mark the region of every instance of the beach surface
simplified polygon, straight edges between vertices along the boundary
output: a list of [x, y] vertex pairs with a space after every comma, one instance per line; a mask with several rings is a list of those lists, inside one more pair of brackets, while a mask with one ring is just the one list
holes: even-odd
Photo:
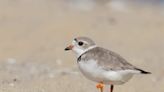
[[[106, 0], [91, 2], [93, 1], [80, 2], [80, 0], [10, 0], [0, 0], [0, 92], [100, 92], [95, 88], [96, 83], [85, 78], [78, 69], [75, 55], [71, 52], [65, 52], [64, 48], [70, 44], [75, 37], [82, 36], [86, 36], [92, 38], [98, 45], [118, 53], [132, 64], [140, 68], [153, 73], [149, 75], [136, 75], [126, 84], [119, 86], [115, 86], [114, 92], [164, 92], [164, 52], [164, 8], [150, 5], [140, 5], [130, 3], [126, 4], [122, 2], [110, 2]], [[109, 86], [106, 85], [105, 92], [109, 91]]]

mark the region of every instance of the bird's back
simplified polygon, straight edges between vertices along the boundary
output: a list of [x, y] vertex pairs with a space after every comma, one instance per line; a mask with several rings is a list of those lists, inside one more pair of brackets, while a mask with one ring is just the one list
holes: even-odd
[[99, 47], [96, 47], [88, 51], [81, 55], [80, 59], [81, 57], [81, 61], [82, 60], [86, 62], [89, 60], [93, 59], [106, 70], [111, 70], [115, 71], [122, 70], [134, 70], [142, 72], [149, 73], [147, 72], [142, 70], [136, 67], [129, 63], [123, 58], [118, 54], [112, 51]]

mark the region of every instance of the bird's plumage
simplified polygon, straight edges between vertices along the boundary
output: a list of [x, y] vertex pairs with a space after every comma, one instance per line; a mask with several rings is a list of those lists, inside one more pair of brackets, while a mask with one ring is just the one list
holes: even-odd
[[70, 50], [74, 51], [77, 57], [77, 62], [80, 70], [85, 76], [91, 80], [98, 82], [102, 82], [106, 84], [113, 84], [111, 85], [118, 84], [122, 84], [126, 82], [130, 79], [131, 79], [134, 74], [150, 74], [150, 72], [147, 72], [134, 66], [126, 61], [125, 59], [118, 54], [114, 52], [107, 49], [101, 47], [97, 47], [94, 41], [93, 42], [90, 38], [84, 37], [78, 37], [74, 39], [71, 46], [67, 47], [66, 50]]
[[99, 47], [95, 47], [95, 48], [89, 50], [84, 53], [78, 58], [78, 62], [83, 61], [83, 62], [87, 62], [88, 60], [93, 59], [96, 61], [97, 61], [98, 64], [104, 68], [102, 69], [109, 70], [117, 71], [120, 70], [127, 70], [131, 69], [129, 70], [144, 71], [140, 69], [139, 69], [131, 64], [129, 63], [123, 58], [118, 54], [112, 51]]

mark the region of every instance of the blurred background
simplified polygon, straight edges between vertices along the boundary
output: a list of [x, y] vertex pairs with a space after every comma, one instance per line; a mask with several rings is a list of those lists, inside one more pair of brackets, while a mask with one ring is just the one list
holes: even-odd
[[[121, 86], [115, 86], [114, 92], [164, 92], [164, 51], [164, 0], [0, 0], [0, 92], [99, 92], [95, 87], [95, 83], [85, 78], [79, 71], [76, 64], [76, 58], [72, 52], [65, 52], [64, 48], [71, 43], [72, 39], [79, 36], [86, 36], [92, 38], [98, 45], [109, 49], [118, 53], [122, 56], [129, 62], [145, 70], [152, 72], [152, 75], [137, 75], [127, 83]], [[105, 92], [109, 92], [108, 86], [106, 86]]]

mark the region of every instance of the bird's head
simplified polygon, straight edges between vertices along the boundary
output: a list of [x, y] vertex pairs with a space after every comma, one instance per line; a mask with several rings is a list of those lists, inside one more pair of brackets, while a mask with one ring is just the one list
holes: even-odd
[[72, 44], [65, 48], [66, 51], [71, 50], [74, 52], [76, 52], [74, 53], [78, 56], [77, 57], [79, 56], [90, 49], [96, 47], [96, 45], [94, 41], [87, 37], [76, 37], [78, 38], [74, 38], [74, 41], [73, 39]]

